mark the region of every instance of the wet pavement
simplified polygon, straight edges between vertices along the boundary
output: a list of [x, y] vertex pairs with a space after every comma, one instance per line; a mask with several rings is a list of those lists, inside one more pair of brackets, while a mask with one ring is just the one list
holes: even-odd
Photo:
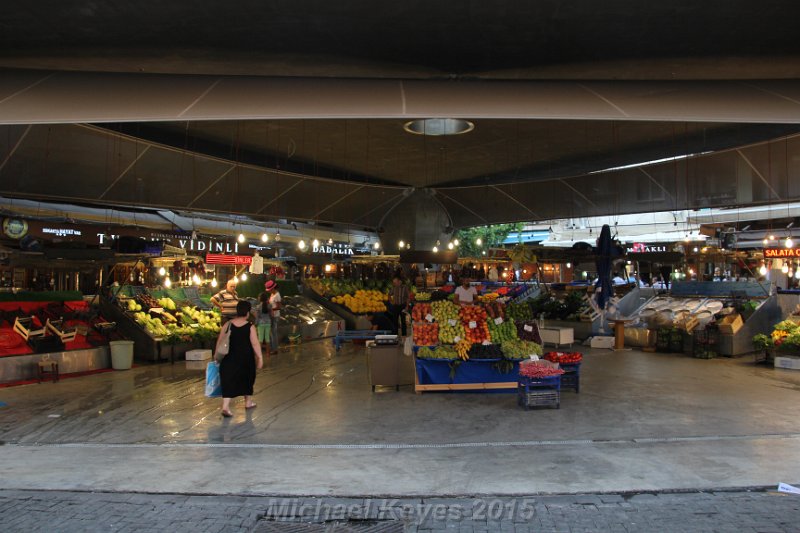
[[203, 397], [204, 372], [179, 363], [142, 366], [135, 369], [0, 390], [0, 441], [4, 442], [0, 456], [0, 489], [129, 491], [208, 494], [375, 496], [417, 496], [516, 495], [768, 486], [800, 480], [800, 424], [792, 407], [800, 398], [800, 373], [757, 366], [748, 358], [697, 360], [682, 355], [585, 349], [581, 393], [562, 391], [561, 409], [524, 411], [517, 407], [514, 394], [414, 394], [410, 387], [370, 392], [364, 348], [348, 345], [336, 354], [330, 341], [304, 344], [273, 356], [257, 377], [255, 398], [260, 406], [248, 412], [237, 402], [233, 419], [220, 418], [220, 400]]

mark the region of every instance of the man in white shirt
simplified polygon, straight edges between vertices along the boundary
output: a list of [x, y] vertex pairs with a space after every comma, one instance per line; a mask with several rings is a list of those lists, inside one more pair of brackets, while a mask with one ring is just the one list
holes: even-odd
[[472, 305], [477, 296], [477, 291], [475, 287], [470, 286], [470, 280], [467, 278], [462, 278], [462, 285], [455, 290], [455, 303], [463, 306], [468, 305]]
[[280, 311], [282, 298], [278, 290], [278, 286], [276, 282], [272, 280], [266, 281], [265, 288], [266, 292], [270, 293], [269, 301], [269, 305], [271, 312], [271, 336], [270, 340], [271, 344], [271, 354], [278, 354], [279, 337], [278, 326], [280, 315]]

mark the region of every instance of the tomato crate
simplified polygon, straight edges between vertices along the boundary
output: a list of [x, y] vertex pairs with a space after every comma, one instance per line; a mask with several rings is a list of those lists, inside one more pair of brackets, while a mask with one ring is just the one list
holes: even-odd
[[561, 377], [561, 388], [565, 388], [574, 389], [577, 394], [580, 390], [580, 371], [581, 363], [577, 363], [575, 364], [561, 364], [560, 367], [565, 372]]

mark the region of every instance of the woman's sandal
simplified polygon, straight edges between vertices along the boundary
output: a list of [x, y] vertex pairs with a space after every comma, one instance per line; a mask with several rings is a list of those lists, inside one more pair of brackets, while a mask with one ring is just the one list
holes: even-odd
[[229, 411], [222, 410], [221, 415], [222, 413], [222, 416], [227, 418], [233, 416], [233, 414]]
[[254, 403], [250, 405], [246, 405], [245, 408], [247, 410], [253, 409], [257, 407], [257, 405], [258, 404]]

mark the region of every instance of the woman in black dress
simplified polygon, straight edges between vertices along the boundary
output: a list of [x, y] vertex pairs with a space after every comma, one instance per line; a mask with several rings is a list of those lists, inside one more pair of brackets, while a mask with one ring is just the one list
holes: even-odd
[[223, 328], [230, 324], [230, 334], [229, 351], [220, 364], [219, 369], [223, 400], [222, 411], [222, 417], [231, 417], [230, 404], [231, 399], [240, 396], [245, 396], [245, 409], [251, 409], [257, 406], [252, 400], [256, 369], [262, 369], [263, 363], [261, 346], [258, 340], [255, 327], [249, 322], [247, 318], [251, 310], [251, 305], [248, 301], [242, 300], [236, 306], [236, 317], [230, 320]]

